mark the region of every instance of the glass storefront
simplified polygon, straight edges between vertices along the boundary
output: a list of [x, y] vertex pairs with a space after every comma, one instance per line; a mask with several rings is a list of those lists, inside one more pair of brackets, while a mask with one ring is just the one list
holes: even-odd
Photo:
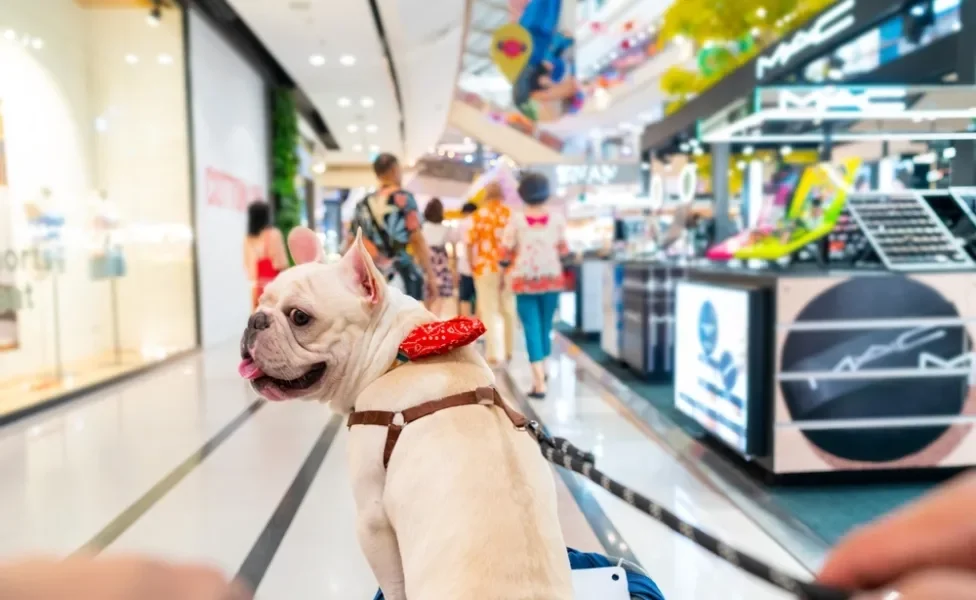
[[0, 417], [161, 360], [196, 346], [196, 320], [182, 14], [175, 8], [165, 8], [161, 19], [152, 19], [146, 3], [124, 0], [0, 0]]

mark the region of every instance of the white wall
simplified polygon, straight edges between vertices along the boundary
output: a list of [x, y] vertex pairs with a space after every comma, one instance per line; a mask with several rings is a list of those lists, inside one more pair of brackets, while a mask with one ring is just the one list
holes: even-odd
[[267, 91], [259, 74], [196, 12], [191, 11], [189, 32], [196, 185], [195, 194], [202, 343], [206, 347], [239, 339], [249, 315], [251, 292], [242, 256], [243, 241], [246, 234], [246, 205], [256, 198], [266, 199], [269, 184], [268, 161], [268, 122]]

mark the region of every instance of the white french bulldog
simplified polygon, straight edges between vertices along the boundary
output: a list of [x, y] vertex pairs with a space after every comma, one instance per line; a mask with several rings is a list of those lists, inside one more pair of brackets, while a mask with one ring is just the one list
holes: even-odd
[[[361, 546], [387, 600], [572, 600], [571, 574], [557, 512], [553, 475], [530, 434], [516, 430], [501, 409], [474, 405], [443, 410], [405, 426], [386, 469], [382, 463], [387, 428], [379, 426], [353, 426], [349, 432], [350, 465]], [[420, 303], [387, 286], [360, 238], [338, 263], [324, 264], [314, 232], [301, 227], [290, 235], [289, 247], [299, 266], [284, 272], [266, 290], [242, 340], [241, 374], [252, 381], [255, 390], [270, 401], [301, 398], [328, 403], [338, 414], [367, 410], [400, 411], [428, 401], [494, 384], [494, 375], [474, 347], [467, 346], [438, 357], [411, 362], [391, 370], [401, 342], [416, 326], [436, 320]]]

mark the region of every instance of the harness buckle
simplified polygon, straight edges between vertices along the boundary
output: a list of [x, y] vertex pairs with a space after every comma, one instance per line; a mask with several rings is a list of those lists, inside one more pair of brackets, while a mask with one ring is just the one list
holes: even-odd
[[479, 405], [491, 407], [495, 405], [495, 390], [491, 387], [478, 387], [475, 392]]
[[405, 424], [405, 418], [402, 412], [396, 412], [392, 419], [392, 425], [398, 427], [403, 427]]

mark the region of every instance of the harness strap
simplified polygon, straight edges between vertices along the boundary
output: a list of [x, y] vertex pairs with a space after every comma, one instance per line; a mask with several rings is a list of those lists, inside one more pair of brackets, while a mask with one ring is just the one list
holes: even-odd
[[394, 448], [404, 426], [410, 423], [445, 409], [471, 405], [498, 406], [517, 429], [524, 429], [528, 423], [527, 418], [507, 405], [494, 387], [480, 387], [475, 390], [449, 396], [412, 407], [399, 412], [387, 411], [361, 411], [350, 413], [346, 426], [350, 428], [357, 425], [367, 425], [388, 427], [383, 457], [383, 467], [387, 467]]

